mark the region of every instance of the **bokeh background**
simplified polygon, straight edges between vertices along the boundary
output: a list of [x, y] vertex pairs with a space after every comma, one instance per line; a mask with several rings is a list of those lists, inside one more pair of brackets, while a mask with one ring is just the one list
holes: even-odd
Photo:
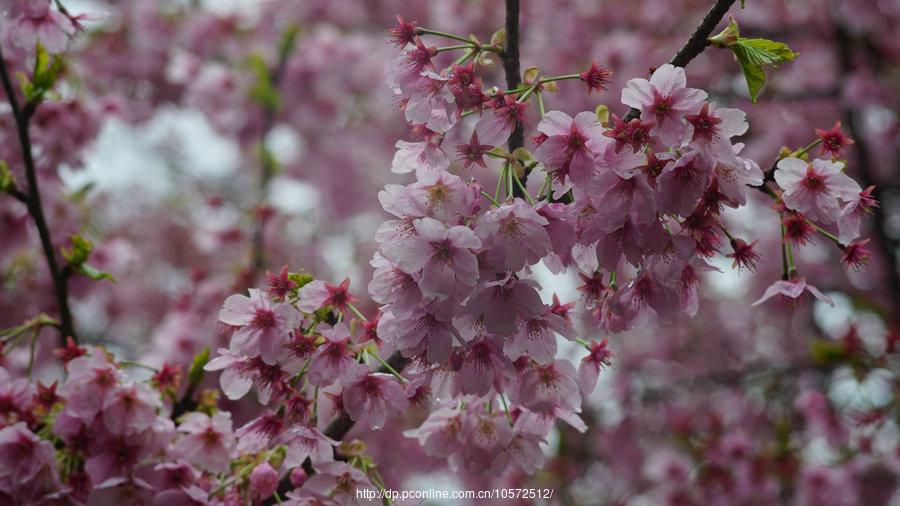
[[[386, 68], [398, 53], [384, 35], [397, 13], [435, 30], [487, 38], [503, 24], [503, 2], [463, 0], [203, 0], [65, 1], [69, 11], [103, 13], [86, 22], [87, 33], [69, 47], [69, 78], [59, 100], [41, 107], [33, 128], [49, 219], [58, 243], [80, 230], [98, 246], [91, 263], [117, 277], [116, 284], [75, 279], [72, 299], [80, 336], [140, 361], [187, 364], [201, 349], [225, 344], [215, 317], [225, 296], [286, 265], [337, 283], [348, 275], [367, 312], [377, 309], [366, 297], [375, 230], [385, 218], [376, 194], [387, 183], [408, 183], [411, 176], [390, 173], [395, 141], [411, 138], [385, 80]], [[849, 172], [864, 187], [875, 184], [882, 209], [866, 224], [873, 256], [866, 270], [845, 272], [833, 245], [820, 239], [797, 253], [802, 274], [837, 301], [836, 307], [748, 307], [780, 273], [778, 219], [763, 195], [738, 212], [725, 213], [731, 232], [758, 243], [764, 259], [756, 273], [733, 271], [728, 258], [714, 259], [725, 274], [713, 273], [704, 285], [700, 315], [663, 328], [652, 324], [624, 335], [604, 336], [592, 332], [585, 314], [584, 337], [609, 337], [616, 356], [614, 367], [604, 373], [584, 416], [592, 430], [582, 436], [561, 427], [545, 447], [550, 463], [534, 476], [466, 476], [419, 455], [418, 445], [399, 434], [418, 421], [404, 419], [367, 440], [392, 488], [479, 488], [502, 483], [555, 488], [560, 502], [578, 504], [729, 504], [758, 487], [785, 501], [814, 504], [898, 504], [897, 359], [878, 360], [899, 344], [900, 292], [897, 258], [900, 230], [900, 2], [893, 0], [747, 0], [745, 8], [731, 8], [743, 34], [786, 41], [801, 56], [773, 72], [758, 104], [750, 103], [739, 68], [728, 51], [709, 49], [688, 65], [688, 85], [708, 90], [713, 101], [748, 111], [745, 155], [770, 168], [782, 147], [800, 148], [839, 120], [856, 142], [848, 152]], [[521, 62], [551, 76], [583, 71], [594, 58], [616, 71], [608, 91], [588, 95], [579, 81], [560, 82], [560, 92], [546, 97], [547, 108], [574, 113], [604, 104], [622, 116], [619, 92], [626, 82], [671, 59], [711, 4], [708, 0], [523, 0]], [[7, 197], [0, 200], [0, 328], [11, 327], [41, 311], [54, 311], [53, 293], [25, 207]], [[284, 32], [298, 27], [297, 47], [284, 62], [278, 82], [279, 112], [269, 117], [259, 102], [257, 64], [275, 68]], [[577, 298], [578, 277], [537, 271], [546, 297]], [[17, 159], [8, 109], [0, 113], [0, 157]], [[253, 264], [254, 233], [262, 219], [265, 251], [262, 268]], [[275, 157], [272, 179], [261, 186], [261, 144]], [[2, 358], [9, 367], [25, 367], [28, 353], [15, 349]], [[47, 356], [57, 340], [49, 330], [38, 342], [37, 356]], [[59, 375], [53, 361], [38, 361], [38, 377]], [[484, 80], [501, 85], [503, 72], [499, 65]], [[860, 415], [886, 412], [873, 423], [858, 423]], [[473, 173], [489, 186], [496, 177], [488, 170]], [[562, 346], [562, 352], [577, 357], [583, 350]]]

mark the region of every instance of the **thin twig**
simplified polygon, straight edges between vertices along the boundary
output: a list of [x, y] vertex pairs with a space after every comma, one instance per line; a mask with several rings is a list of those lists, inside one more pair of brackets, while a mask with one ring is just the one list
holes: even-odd
[[0, 49], [0, 77], [16, 123], [28, 186], [27, 193], [15, 197], [25, 203], [38, 231], [42, 247], [54, 287], [60, 319], [60, 342], [64, 345], [67, 336], [71, 336], [77, 343], [78, 338], [76, 333], [68, 299], [68, 283], [58, 263], [50, 231], [44, 214], [33, 155], [29, 129], [29, 122], [36, 108], [36, 103], [29, 102], [23, 110], [19, 104], [1, 48]]

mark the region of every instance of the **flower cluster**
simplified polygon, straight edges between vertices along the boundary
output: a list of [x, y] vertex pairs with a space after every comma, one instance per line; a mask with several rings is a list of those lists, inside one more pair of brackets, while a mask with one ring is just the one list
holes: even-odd
[[[864, 189], [846, 174], [845, 150], [855, 142], [836, 124], [803, 149], [784, 148], [768, 171], [749, 158], [740, 139], [750, 129], [745, 113], [688, 86], [684, 69], [668, 63], [624, 84], [619, 116], [604, 105], [590, 111], [556, 95], [567, 81], [580, 81], [582, 100], [618, 87], [613, 70], [595, 60], [582, 72], [552, 77], [531, 66], [509, 90], [493, 86], [492, 62], [510, 56], [500, 31], [488, 43], [425, 28], [402, 18], [388, 33], [400, 53], [386, 70], [392, 97], [413, 134], [401, 141], [387, 128], [392, 173], [414, 180], [384, 185], [377, 199], [391, 217], [377, 229], [368, 298], [348, 279], [318, 280], [304, 271], [265, 273], [265, 267], [285, 257], [319, 271], [318, 258], [292, 254], [292, 241], [280, 236], [269, 178], [301, 174], [332, 194], [319, 207], [357, 207], [344, 173], [304, 170], [333, 160], [383, 154], [369, 137], [384, 124], [365, 116], [366, 99], [377, 63], [369, 40], [330, 27], [312, 29], [298, 45], [295, 25], [255, 31], [227, 16], [186, 15], [190, 38], [178, 50], [152, 41], [176, 38], [177, 16], [128, 6], [116, 27], [90, 41], [89, 47], [129, 61], [91, 61], [83, 87], [57, 85], [58, 72], [85, 72], [60, 59], [85, 17], [71, 15], [59, 1], [9, 2], [3, 29], [4, 62], [20, 79], [24, 113], [0, 115], [4, 127], [20, 120], [33, 137], [34, 161], [10, 127], [0, 133], [0, 181], [15, 214], [2, 214], [10, 230], [0, 250], [16, 253], [2, 267], [13, 277], [32, 268], [20, 255], [33, 218], [50, 261], [58, 250], [54, 288], [72, 286], [77, 317], [93, 342], [125, 342], [132, 315], [91, 328], [90, 310], [117, 317], [169, 296], [172, 305], [152, 304], [137, 316], [156, 321], [145, 364], [117, 359], [103, 346], [80, 347], [71, 337], [55, 355], [63, 363], [57, 383], [32, 382], [57, 366], [37, 341], [41, 327], [66, 328], [47, 314], [0, 332], [0, 503], [354, 504], [359, 490], [387, 488], [372, 457], [410, 449], [445, 463], [469, 484], [527, 483], [528, 475], [573, 481], [577, 458], [592, 459], [595, 446], [615, 457], [595, 468], [622, 467], [632, 479], [627, 493], [654, 503], [778, 502], [791, 495], [802, 503], [852, 503], [869, 473], [882, 472], [883, 451], [869, 434], [893, 436], [887, 414], [893, 400], [859, 414], [856, 428], [824, 389], [825, 375], [846, 365], [859, 378], [890, 369], [899, 338], [893, 331], [874, 349], [871, 329], [851, 330], [837, 342], [813, 342], [810, 362], [787, 363], [794, 343], [741, 345], [733, 335], [712, 346], [709, 329], [756, 339], [749, 322], [706, 320], [696, 342], [683, 339], [680, 322], [707, 319], [717, 308], [701, 301], [701, 285], [725, 263], [749, 272], [766, 260], [765, 237], [745, 240], [734, 235], [736, 208], [778, 217], [781, 279], [752, 287], [756, 306], [776, 297], [791, 307], [813, 300], [840, 303], [802, 278], [797, 253], [819, 237], [834, 244], [845, 267], [859, 271], [869, 260], [868, 240], [860, 237], [864, 218], [877, 210], [874, 187]], [[224, 202], [250, 198], [241, 177], [234, 196], [222, 184], [194, 217], [176, 225], [146, 218], [146, 231], [127, 220], [108, 224], [70, 220], [63, 199], [79, 202], [90, 189], [45, 194], [55, 244], [44, 229], [32, 166], [45, 189], [60, 190], [68, 168], [79, 167], [107, 112], [139, 119], [171, 100], [200, 111], [216, 133], [232, 139], [249, 165], [261, 165], [260, 196], [234, 213]], [[702, 399], [682, 399], [676, 373], [769, 354], [785, 360], [773, 381], [785, 394], [760, 408], [750, 386], [757, 370], [739, 377], [749, 391], [732, 393], [730, 371]], [[178, 264], [182, 255], [194, 267], [175, 290], [124, 276], [116, 291], [84, 286], [129, 262], [147, 269]], [[619, 414], [595, 424], [589, 399], [613, 358], [625, 364], [603, 396]], [[326, 2], [311, 8], [277, 2], [262, 8], [261, 26], [298, 8], [304, 16], [334, 16]], [[545, 272], [581, 280], [579, 302], [544, 291]], [[135, 229], [179, 240], [177, 247], [134, 252]], [[820, 442], [843, 459], [832, 467], [796, 464]], [[228, 42], [257, 36], [266, 45], [279, 38], [279, 52], [250, 53]], [[62, 309], [68, 295], [35, 284], [30, 289]], [[246, 219], [254, 227], [252, 267], [241, 247]], [[16, 346], [35, 330], [27, 370]], [[421, 471], [418, 461], [399, 463], [390, 479]], [[337, 117], [355, 130], [337, 135], [322, 123]], [[364, 68], [351, 78], [325, 78], [335, 68]], [[97, 249], [75, 231], [108, 233]], [[628, 340], [579, 338], [630, 331]], [[583, 441], [586, 452], [567, 462], [566, 452]], [[626, 58], [603, 56], [623, 75]], [[354, 425], [368, 440], [343, 440]], [[453, 39], [452, 46], [431, 46], [432, 37]], [[654, 387], [661, 388], [662, 408], [653, 408]], [[294, 144], [300, 153], [279, 153], [281, 144]], [[368, 182], [382, 186], [387, 169]]]

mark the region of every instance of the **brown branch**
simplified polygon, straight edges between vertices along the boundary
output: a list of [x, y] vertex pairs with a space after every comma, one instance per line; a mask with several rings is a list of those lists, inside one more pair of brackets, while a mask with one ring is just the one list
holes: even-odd
[[[671, 65], [678, 67], [684, 67], [697, 56], [702, 53], [709, 44], [708, 40], [716, 26], [723, 18], [735, 1], [736, 0], [717, 0], [709, 11], [683, 46], [669, 62]], [[640, 116], [640, 111], [635, 108], [631, 108], [626, 114], [623, 120], [627, 122]]]
[[24, 110], [20, 107], [1, 48], [0, 49], [0, 76], [4, 91], [10, 104], [15, 121], [28, 185], [27, 194], [14, 196], [25, 203], [37, 229], [54, 287], [60, 320], [60, 338], [63, 345], [67, 336], [71, 336], [77, 343], [78, 339], [68, 299], [68, 283], [58, 262], [54, 248], [51, 234], [44, 214], [29, 131], [29, 122], [37, 106], [34, 102], [26, 103]]
[[[507, 88], [511, 90], [517, 88], [521, 82], [520, 43], [519, 23], [520, 11], [520, 0], [506, 0], [506, 13], [505, 22], [506, 42], [504, 50], [501, 54]], [[508, 139], [508, 149], [510, 153], [524, 146], [524, 127], [519, 121]], [[524, 193], [518, 186], [514, 186], [513, 195], [520, 198], [525, 198]], [[528, 173], [526, 170], [519, 179], [524, 187], [527, 180]]]

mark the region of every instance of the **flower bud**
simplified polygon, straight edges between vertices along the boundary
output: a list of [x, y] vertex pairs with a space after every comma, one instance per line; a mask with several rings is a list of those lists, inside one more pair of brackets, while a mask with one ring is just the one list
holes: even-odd
[[263, 462], [255, 467], [251, 473], [249, 479], [252, 490], [262, 498], [270, 497], [277, 489], [279, 479], [277, 471], [267, 462]]
[[298, 467], [292, 470], [290, 474], [290, 481], [292, 485], [296, 488], [301, 487], [307, 480], [308, 476], [304, 469]]

